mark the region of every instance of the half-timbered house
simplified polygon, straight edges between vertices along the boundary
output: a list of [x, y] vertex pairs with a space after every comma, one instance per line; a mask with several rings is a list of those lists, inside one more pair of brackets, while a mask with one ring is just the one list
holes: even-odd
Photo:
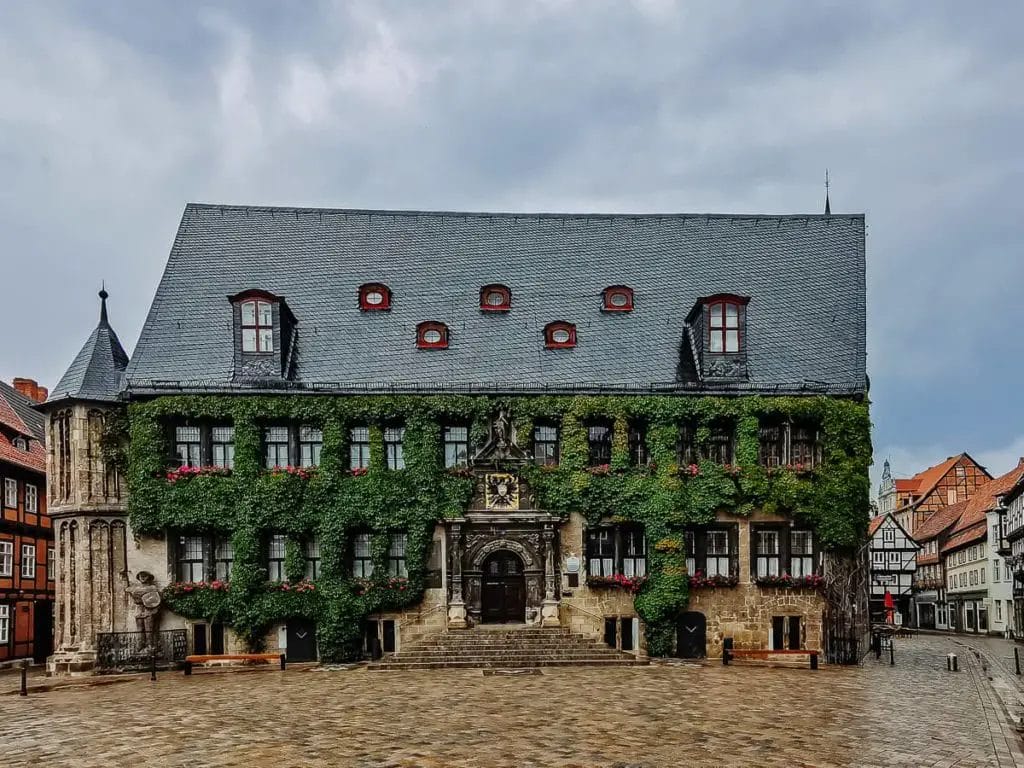
[[913, 580], [916, 569], [916, 556], [921, 547], [896, 521], [892, 513], [874, 517], [869, 526], [869, 554], [871, 566], [870, 597], [871, 616], [875, 620], [884, 620], [884, 601], [886, 592], [892, 595], [896, 611], [900, 614], [899, 623], [909, 623], [911, 614]]

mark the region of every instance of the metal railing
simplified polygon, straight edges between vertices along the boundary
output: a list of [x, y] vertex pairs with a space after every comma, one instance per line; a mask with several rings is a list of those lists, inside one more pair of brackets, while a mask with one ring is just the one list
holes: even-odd
[[97, 633], [97, 667], [100, 672], [125, 672], [149, 670], [154, 664], [158, 668], [165, 669], [182, 665], [187, 654], [187, 633], [183, 628], [152, 633], [137, 632]]

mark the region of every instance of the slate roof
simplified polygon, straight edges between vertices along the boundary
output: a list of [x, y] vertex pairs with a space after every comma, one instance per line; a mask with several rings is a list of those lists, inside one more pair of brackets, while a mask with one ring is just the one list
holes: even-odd
[[[187, 205], [159, 287], [127, 371], [127, 389], [133, 394], [176, 388], [211, 390], [234, 387], [232, 313], [227, 297], [247, 289], [262, 289], [283, 297], [298, 321], [293, 386], [332, 390], [445, 388], [554, 389], [677, 387], [686, 316], [699, 297], [724, 291], [750, 297], [746, 338], [750, 389], [819, 387], [830, 392], [861, 393], [866, 389], [864, 215], [823, 216], [506, 214], [406, 212]], [[360, 312], [356, 296], [359, 285], [382, 281], [394, 292], [390, 312]], [[415, 325], [430, 319], [449, 325], [448, 350], [420, 350], [415, 347]], [[479, 311], [479, 289], [490, 282], [508, 285], [512, 292], [512, 311], [504, 315]], [[558, 319], [577, 324], [578, 346], [570, 350], [545, 350], [543, 326]], [[601, 313], [601, 290], [618, 283], [635, 289], [635, 311], [628, 313]]]
[[[40, 472], [45, 472], [45, 423], [43, 415], [33, 409], [34, 401], [19, 392], [5, 382], [0, 381], [0, 440], [0, 462], [7, 462]], [[27, 452], [15, 447], [12, 440], [17, 436], [29, 437], [29, 448]]]
[[103, 402], [116, 401], [123, 386], [124, 371], [128, 363], [128, 358], [116, 334], [109, 324], [106, 304], [107, 292], [100, 291], [101, 309], [99, 322], [59, 382], [51, 391], [44, 405], [48, 405], [70, 398]]

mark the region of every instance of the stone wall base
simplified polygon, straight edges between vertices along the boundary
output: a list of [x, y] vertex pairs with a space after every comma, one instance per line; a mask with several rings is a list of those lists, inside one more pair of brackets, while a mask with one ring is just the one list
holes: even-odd
[[56, 652], [47, 659], [46, 666], [46, 673], [48, 677], [82, 677], [96, 674], [96, 651], [65, 650]]

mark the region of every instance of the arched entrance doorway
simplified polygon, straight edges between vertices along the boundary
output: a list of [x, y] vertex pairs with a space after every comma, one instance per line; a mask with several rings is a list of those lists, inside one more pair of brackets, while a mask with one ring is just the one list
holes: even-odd
[[525, 602], [526, 594], [523, 562], [517, 554], [507, 550], [500, 550], [485, 558], [482, 569], [481, 614], [482, 621], [488, 623], [517, 623], [525, 621]]
[[706, 618], [704, 614], [699, 612], [685, 612], [680, 617], [677, 624], [676, 656], [683, 658], [706, 658]]

